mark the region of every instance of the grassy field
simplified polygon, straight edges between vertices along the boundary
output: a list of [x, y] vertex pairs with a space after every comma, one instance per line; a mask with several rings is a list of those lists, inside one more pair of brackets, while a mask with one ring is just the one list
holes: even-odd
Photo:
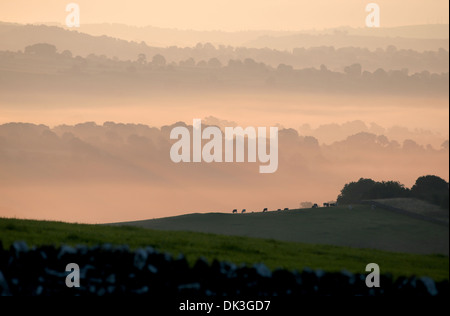
[[342, 207], [296, 210], [276, 212], [240, 214], [209, 213], [205, 214], [193, 214], [150, 220], [124, 223], [120, 225], [130, 225], [159, 230], [190, 231], [228, 235], [275, 239], [285, 241], [344, 246], [348, 247], [369, 248], [398, 252], [422, 254], [449, 254], [449, 228], [425, 221], [378, 208], [373, 210], [368, 206], [355, 205], [352, 210]]
[[405, 210], [413, 213], [429, 217], [435, 219], [439, 220], [448, 224], [449, 222], [449, 210], [444, 209], [436, 205], [434, 205], [425, 201], [411, 198], [393, 198], [391, 199], [380, 199], [375, 201], [386, 205]]
[[449, 257], [442, 255], [425, 255], [396, 253], [371, 249], [362, 249], [325, 245], [317, 245], [268, 239], [218, 235], [194, 232], [158, 231], [132, 226], [119, 226], [74, 224], [58, 222], [38, 221], [0, 218], [0, 239], [5, 247], [9, 247], [15, 240], [24, 240], [30, 245], [37, 245], [50, 244], [58, 245], [63, 243], [72, 245], [81, 244], [93, 245], [102, 243], [121, 244], [127, 244], [132, 248], [152, 246], [159, 250], [168, 252], [175, 256], [181, 253], [185, 254], [189, 262], [193, 264], [198, 257], [202, 256], [210, 260], [216, 259], [229, 261], [239, 264], [243, 263], [250, 264], [262, 262], [272, 269], [279, 267], [295, 270], [307, 267], [329, 271], [338, 271], [345, 269], [352, 272], [365, 273], [364, 269], [367, 263], [374, 262], [379, 264], [382, 273], [390, 273], [396, 276], [404, 275], [429, 276], [436, 280], [449, 279]]

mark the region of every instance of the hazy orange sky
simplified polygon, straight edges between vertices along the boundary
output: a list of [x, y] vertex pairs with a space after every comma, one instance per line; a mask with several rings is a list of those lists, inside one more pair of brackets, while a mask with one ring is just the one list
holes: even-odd
[[121, 23], [140, 26], [148, 25], [162, 27], [185, 29], [208, 30], [224, 30], [228, 31], [261, 29], [272, 30], [286, 30], [317, 29], [342, 26], [363, 27], [366, 15], [365, 6], [372, 1], [381, 6], [381, 26], [388, 27], [405, 25], [420, 24], [448, 23], [449, 17], [449, 0], [378, 0], [374, 1], [364, 0], [317, 0], [313, 1], [295, 0], [187, 0], [171, 0], [159, 1], [137, 0], [118, 1], [104, 0], [41, 0], [37, 1], [21, 0], [0, 0], [0, 21], [21, 23], [52, 22], [64, 23], [66, 15], [65, 6], [72, 2], [79, 4], [81, 13], [81, 23]]

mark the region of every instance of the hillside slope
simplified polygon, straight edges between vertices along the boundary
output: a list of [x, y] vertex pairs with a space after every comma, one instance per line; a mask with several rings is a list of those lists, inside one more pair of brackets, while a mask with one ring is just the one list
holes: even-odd
[[449, 210], [444, 209], [438, 206], [422, 200], [411, 198], [393, 198], [389, 199], [385, 199], [373, 200], [376, 202], [386, 206], [391, 207], [409, 212], [413, 214], [429, 218], [431, 222], [432, 221], [440, 222], [445, 225], [449, 226]]
[[342, 207], [283, 211], [279, 212], [236, 214], [211, 213], [205, 214], [192, 214], [158, 219], [119, 223], [121, 225], [129, 225], [160, 230], [191, 231], [229, 235], [265, 238], [287, 241], [321, 244], [328, 244], [361, 248], [369, 248], [400, 252], [423, 254], [432, 254], [437, 253], [449, 255], [449, 228], [381, 209], [371, 210], [370, 206], [356, 206], [352, 210]]
[[127, 245], [131, 250], [150, 246], [156, 249], [176, 256], [183, 253], [192, 267], [200, 256], [206, 258], [210, 263], [214, 260], [227, 261], [237, 264], [252, 265], [261, 261], [271, 269], [282, 268], [301, 271], [306, 267], [328, 271], [340, 271], [344, 269], [354, 273], [365, 273], [365, 267], [370, 261], [381, 265], [383, 273], [391, 273], [394, 277], [405, 276], [428, 276], [436, 280], [449, 280], [449, 256], [437, 255], [425, 255], [398, 253], [369, 249], [360, 249], [344, 247], [287, 242], [267, 239], [219, 235], [191, 232], [159, 231], [130, 226], [90, 225], [59, 222], [14, 219], [8, 218], [0, 218], [0, 251], [10, 248], [15, 241], [24, 241], [30, 246], [55, 245], [83, 245], [92, 246], [107, 243], [111, 245]]

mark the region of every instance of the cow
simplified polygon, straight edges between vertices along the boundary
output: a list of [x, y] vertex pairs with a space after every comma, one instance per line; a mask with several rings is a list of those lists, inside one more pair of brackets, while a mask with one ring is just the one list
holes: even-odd
[[284, 208], [284, 211], [288, 211], [290, 209], [288, 208]]
[[330, 204], [328, 203], [323, 203], [323, 206], [326, 207], [330, 207]]
[[264, 208], [263, 211], [263, 212], [267, 212], [268, 210], [268, 208]]
[[237, 209], [235, 209], [231, 212], [234, 214], [237, 213]]
[[334, 203], [330, 203], [329, 205], [330, 207], [334, 207], [337, 205]]
[[314, 203], [316, 204], [313, 204], [312, 208], [318, 208], [318, 204]]
[[241, 213], [245, 213], [246, 211], [246, 209], [242, 209]]

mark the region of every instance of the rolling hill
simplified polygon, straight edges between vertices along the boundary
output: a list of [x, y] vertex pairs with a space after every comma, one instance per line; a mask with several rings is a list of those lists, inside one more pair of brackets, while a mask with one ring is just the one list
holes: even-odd
[[150, 246], [160, 251], [164, 251], [170, 255], [184, 254], [189, 264], [193, 266], [199, 257], [204, 257], [210, 262], [216, 259], [220, 261], [228, 261], [238, 265], [242, 264], [251, 265], [262, 262], [270, 269], [282, 268], [301, 271], [306, 267], [328, 271], [338, 271], [345, 270], [355, 273], [365, 273], [365, 266], [370, 262], [374, 262], [380, 265], [383, 273], [389, 273], [395, 277], [406, 276], [428, 276], [437, 281], [449, 279], [449, 257], [442, 255], [427, 255], [399, 253], [370, 249], [363, 249], [326, 245], [322, 245], [280, 241], [272, 239], [253, 238], [191, 232], [158, 231], [132, 226], [93, 225], [46, 221], [0, 218], [0, 253], [11, 246], [14, 241], [24, 241], [30, 246], [56, 245], [83, 245], [92, 246], [106, 243], [112, 245], [127, 245], [131, 250]]
[[422, 254], [449, 254], [449, 228], [444, 226], [378, 208], [372, 210], [370, 206], [357, 205], [351, 209], [344, 207], [294, 210], [276, 212], [237, 214], [211, 213], [203, 214], [190, 214], [179, 216], [148, 220], [119, 223], [113, 225], [128, 225], [160, 230], [202, 232], [226, 235], [265, 238], [285, 241], [318, 244], [325, 244], [361, 248], [368, 248], [399, 252]]
[[427, 220], [436, 222], [448, 227], [449, 223], [449, 211], [442, 208], [436, 205], [429, 203], [425, 201], [413, 198], [392, 198], [390, 199], [380, 199], [375, 201], [390, 208], [399, 209], [405, 212], [413, 213], [410, 215], [419, 215], [415, 217], [422, 217]]

